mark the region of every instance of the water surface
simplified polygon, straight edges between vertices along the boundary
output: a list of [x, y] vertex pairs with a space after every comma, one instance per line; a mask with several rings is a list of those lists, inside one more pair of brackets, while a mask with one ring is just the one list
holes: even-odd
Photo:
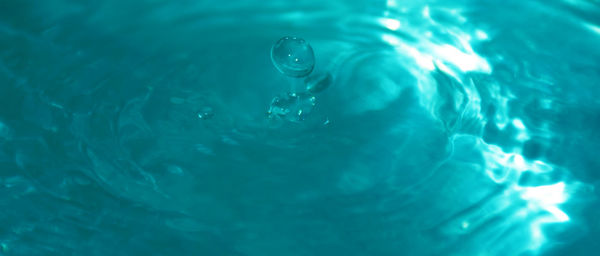
[[[591, 255], [600, 248], [596, 241], [600, 233], [598, 192], [600, 135], [600, 3], [595, 0], [536, 1], [319, 1], [311, 0], [289, 1], [93, 1], [86, 3], [64, 0], [30, 1], [7, 0], [0, 4], [0, 255], [521, 255]], [[301, 120], [273, 117], [267, 113], [273, 98], [304, 87], [302, 80], [284, 76], [271, 64], [270, 49], [283, 36], [299, 36], [311, 44], [317, 61], [312, 76], [330, 73], [333, 82], [314, 96], [314, 108]]]

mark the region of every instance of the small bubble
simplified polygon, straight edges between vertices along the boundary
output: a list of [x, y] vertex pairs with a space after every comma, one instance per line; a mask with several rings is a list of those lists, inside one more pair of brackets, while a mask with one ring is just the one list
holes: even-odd
[[311, 73], [314, 67], [315, 63], [314, 53], [312, 48], [304, 39], [295, 37], [286, 36], [277, 41], [273, 46], [271, 50], [271, 58], [274, 65], [279, 71], [285, 75], [293, 77], [304, 77]]
[[198, 118], [202, 119], [203, 120], [209, 119], [213, 117], [214, 115], [213, 109], [209, 107], [203, 107], [198, 113]]

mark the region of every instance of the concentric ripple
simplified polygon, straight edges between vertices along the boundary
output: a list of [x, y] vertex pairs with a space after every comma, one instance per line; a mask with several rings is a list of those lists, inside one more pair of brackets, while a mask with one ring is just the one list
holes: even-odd
[[[485, 1], [264, 1], [101, 1], [91, 4], [54, 0], [46, 2], [9, 0], [0, 10], [0, 171], [1, 211], [0, 254], [14, 255], [436, 255], [576, 255], [598, 248], [593, 239], [600, 233], [597, 215], [600, 160], [596, 156], [600, 147], [599, 114], [600, 7], [593, 1]], [[314, 71], [305, 79], [307, 94], [287, 94], [291, 81], [272, 67], [270, 52], [273, 42], [286, 35], [298, 35], [311, 44], [315, 56]], [[268, 118], [291, 109], [302, 112], [294, 118]]]

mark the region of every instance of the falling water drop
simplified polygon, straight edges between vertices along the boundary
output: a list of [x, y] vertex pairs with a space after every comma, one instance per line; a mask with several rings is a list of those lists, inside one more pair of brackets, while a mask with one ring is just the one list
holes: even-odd
[[304, 77], [311, 73], [314, 67], [315, 63], [314, 53], [312, 48], [304, 39], [290, 36], [285, 36], [276, 42], [271, 49], [271, 58], [274, 65], [279, 71], [285, 75], [293, 77]]

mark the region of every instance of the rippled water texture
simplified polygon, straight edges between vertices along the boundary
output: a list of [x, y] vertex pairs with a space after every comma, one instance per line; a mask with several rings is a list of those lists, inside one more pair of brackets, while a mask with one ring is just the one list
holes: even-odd
[[[165, 1], [134, 1], [4, 0], [0, 5], [0, 255], [348, 255], [592, 255], [599, 251], [600, 120], [600, 3], [596, 0], [532, 1], [316, 1]], [[307, 80], [313, 85], [321, 76], [331, 80], [304, 98], [287, 93], [304, 88], [304, 79], [284, 76], [271, 64], [270, 47], [283, 36], [298, 36], [313, 46], [316, 65]], [[302, 119], [273, 116], [270, 110], [293, 113], [302, 110]]]

